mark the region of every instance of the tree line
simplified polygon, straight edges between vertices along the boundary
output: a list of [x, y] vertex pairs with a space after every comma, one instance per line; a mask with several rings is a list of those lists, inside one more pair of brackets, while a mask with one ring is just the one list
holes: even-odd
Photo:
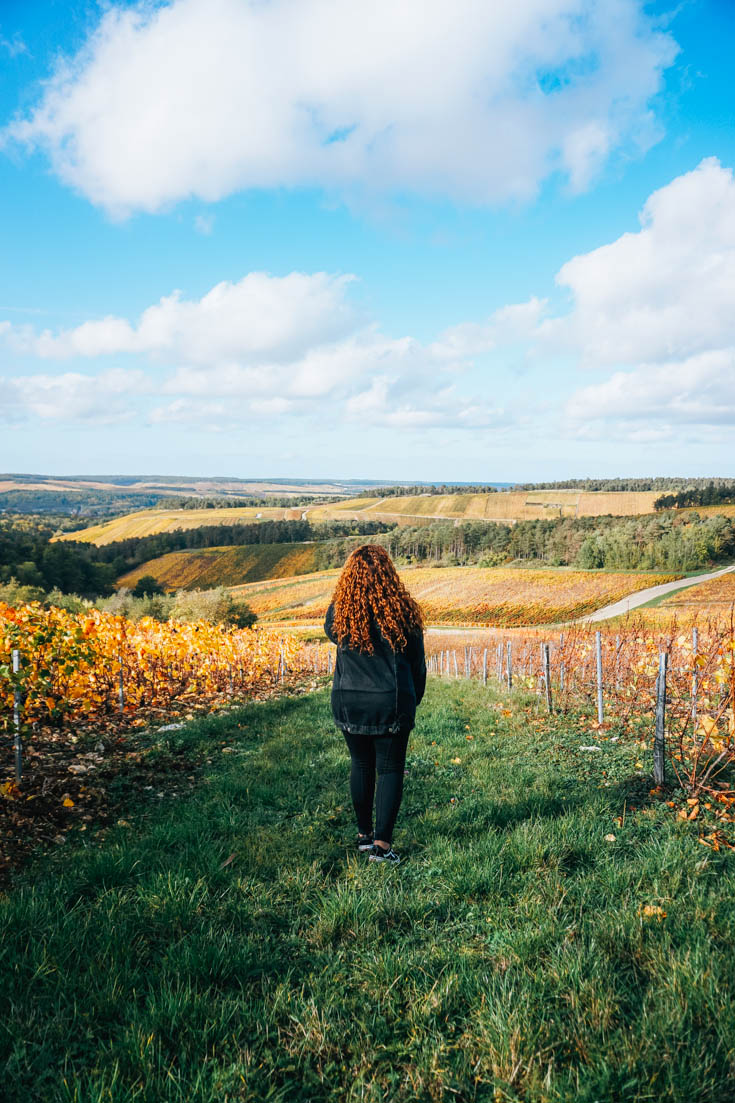
[[[394, 485], [370, 489], [370, 495], [379, 497], [431, 495], [469, 494], [486, 494], [498, 492], [500, 488], [496, 485], [490, 484], [432, 484]], [[357, 497], [364, 497], [366, 491], [362, 491]]]
[[513, 484], [512, 490], [525, 490], [568, 489], [584, 491], [628, 491], [680, 490], [682, 488], [702, 488], [710, 484], [719, 485], [725, 483], [732, 483], [730, 479], [718, 477], [661, 477], [639, 478], [588, 478], [570, 479], [557, 481]]
[[711, 479], [706, 485], [698, 487], [689, 487], [672, 494], [665, 494], [656, 499], [654, 503], [654, 509], [658, 511], [676, 508], [681, 508], [735, 503], [735, 482], [715, 482]]
[[[718, 515], [685, 519], [670, 515], [624, 518], [615, 517], [567, 518], [521, 521], [513, 525], [483, 522], [441, 523], [422, 526], [394, 528], [390, 533], [376, 536], [372, 542], [382, 544], [399, 564], [499, 566], [514, 563], [577, 567], [583, 569], [658, 570], [691, 570], [735, 559], [735, 519]], [[320, 569], [339, 565], [358, 542], [349, 537], [331, 549], [332, 562], [320, 562]], [[329, 558], [330, 548], [324, 546], [324, 559]]]
[[250, 507], [283, 508], [299, 508], [307, 506], [330, 504], [343, 501], [346, 495], [319, 496], [307, 495], [278, 497], [273, 495], [265, 497], [248, 496], [244, 497], [215, 497], [211, 496], [203, 497], [190, 496], [178, 497], [166, 497], [165, 508], [178, 509], [221, 509]]

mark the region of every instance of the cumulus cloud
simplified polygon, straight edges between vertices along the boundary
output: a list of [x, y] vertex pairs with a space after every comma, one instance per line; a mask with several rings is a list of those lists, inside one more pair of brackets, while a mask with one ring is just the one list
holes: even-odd
[[[732, 171], [709, 158], [652, 195], [642, 209], [640, 229], [565, 263], [556, 279], [570, 294], [569, 308], [553, 315], [548, 300], [534, 298], [493, 311], [486, 319], [452, 326], [427, 343], [409, 335], [391, 337], [364, 319], [349, 297], [356, 278], [348, 274], [292, 273], [282, 278], [254, 272], [235, 283], [222, 282], [198, 299], [185, 299], [179, 291], [148, 307], [136, 321], [115, 315], [54, 333], [0, 319], [0, 340], [11, 351], [57, 361], [133, 356], [149, 361], [158, 374], [145, 377], [145, 392], [157, 405], [148, 415], [156, 422], [198, 423], [207, 427], [305, 417], [352, 421], [403, 429], [442, 427], [473, 429], [525, 424], [517, 406], [503, 398], [503, 377], [519, 353], [539, 374], [526, 395], [526, 406], [539, 423], [562, 413], [558, 431], [591, 439], [613, 435], [637, 442], [663, 440], [686, 430], [702, 436], [735, 424], [735, 182]], [[41, 416], [94, 416], [98, 395], [106, 409], [124, 411], [144, 379], [124, 374], [102, 374], [103, 388], [79, 371], [7, 380], [0, 393], [6, 417], [25, 409]], [[586, 369], [588, 382], [565, 399], [553, 373], [561, 356]]]
[[4, 140], [46, 150], [58, 177], [115, 215], [155, 210], [191, 195], [211, 203], [239, 189], [299, 185], [418, 192], [480, 203], [531, 196], [551, 173], [563, 173], [574, 190], [584, 189], [614, 151], [648, 147], [659, 134], [650, 103], [678, 49], [669, 34], [656, 29], [641, 0], [517, 0], [511, 5], [465, 0], [297, 0], [250, 3], [243, 0], [171, 0], [165, 4], [110, 5], [77, 55], [64, 61], [44, 87], [37, 108], [8, 125]]
[[[446, 383], [446, 375], [469, 368], [468, 351], [482, 342], [443, 334], [435, 343], [423, 343], [410, 336], [389, 337], [363, 319], [349, 301], [350, 275], [292, 273], [282, 278], [253, 272], [236, 283], [221, 282], [200, 298], [185, 300], [178, 291], [146, 309], [136, 322], [116, 315], [85, 322], [69, 330], [37, 332], [32, 326], [0, 321], [0, 338], [14, 352], [47, 360], [102, 360], [123, 355], [145, 358], [160, 369], [147, 376], [140, 370], [109, 369], [96, 376], [79, 372], [29, 375], [5, 381], [6, 406], [35, 416], [76, 420], [119, 415], [136, 391], [157, 403], [147, 414], [154, 423], [195, 423], [206, 428], [220, 428], [255, 418], [264, 421], [300, 415], [325, 417], [325, 408], [387, 426], [453, 425], [459, 428], [501, 423], [502, 411], [488, 408], [480, 398], [468, 398]], [[515, 332], [525, 315], [538, 313], [523, 303], [495, 314], [484, 327], [485, 334]]]
[[641, 229], [569, 262], [559, 272], [556, 280], [573, 294], [573, 309], [565, 316], [541, 321], [537, 334], [543, 348], [566, 348], [586, 369], [618, 368], [608, 379], [580, 388], [566, 404], [566, 414], [578, 427], [588, 420], [625, 421], [630, 434], [640, 435], [642, 420], [667, 425], [671, 432], [686, 424], [697, 426], [735, 425], [735, 180], [733, 172], [711, 157], [650, 196], [640, 215]]
[[67, 372], [56, 375], [38, 373], [1, 381], [2, 404], [0, 410], [6, 420], [15, 420], [30, 416], [46, 421], [93, 422], [106, 425], [134, 417], [134, 397], [146, 391], [147, 383], [144, 373], [138, 370], [109, 369], [95, 375], [76, 372]]
[[454, 386], [426, 388], [420, 396], [407, 390], [404, 379], [379, 376], [374, 378], [366, 389], [352, 396], [346, 403], [346, 414], [348, 419], [364, 424], [370, 424], [397, 429], [421, 429], [438, 428], [461, 429], [498, 428], [510, 426], [513, 419], [502, 408], [489, 405], [482, 398], [472, 398], [459, 394]]
[[673, 427], [685, 424], [714, 425], [735, 425], [735, 347], [702, 353], [684, 360], [655, 364], [641, 364], [632, 372], [617, 372], [603, 382], [579, 389], [567, 403], [567, 412], [571, 418], [580, 422], [597, 419], [656, 422], [667, 422]]
[[547, 308], [547, 302], [534, 297], [524, 303], [507, 305], [495, 311], [487, 321], [478, 323], [468, 322], [448, 328], [434, 344], [435, 351], [445, 356], [461, 358], [474, 356], [501, 346], [529, 340], [535, 336], [539, 324]]
[[705, 350], [735, 344], [735, 181], [732, 170], [722, 166], [715, 158], [704, 159], [694, 171], [682, 175], [650, 196], [640, 215], [641, 230], [624, 234], [615, 241], [567, 262], [557, 275], [557, 282], [572, 293], [575, 306], [569, 315], [551, 321], [541, 330], [547, 338], [567, 345], [578, 354], [584, 367], [658, 362], [685, 358]]
[[317, 344], [354, 329], [355, 313], [344, 293], [354, 276], [294, 273], [280, 278], [254, 271], [236, 283], [221, 281], [199, 300], [186, 300], [178, 290], [146, 309], [135, 326], [122, 317], [110, 316], [53, 334], [50, 330], [37, 334], [33, 328], [0, 323], [0, 331], [17, 351], [45, 358], [97, 357], [117, 353], [149, 353], [161, 358], [208, 365], [256, 360], [264, 354], [271, 360], [290, 358]]

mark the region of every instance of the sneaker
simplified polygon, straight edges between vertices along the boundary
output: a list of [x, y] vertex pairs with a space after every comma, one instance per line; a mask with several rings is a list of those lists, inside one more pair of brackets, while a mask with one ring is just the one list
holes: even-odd
[[395, 865], [399, 864], [401, 860], [399, 855], [393, 850], [392, 846], [387, 850], [373, 843], [369, 857], [369, 861], [382, 862], [387, 862]]
[[358, 834], [357, 841], [357, 847], [358, 851], [363, 852], [369, 851], [372, 849], [374, 836], [371, 832], [369, 835]]

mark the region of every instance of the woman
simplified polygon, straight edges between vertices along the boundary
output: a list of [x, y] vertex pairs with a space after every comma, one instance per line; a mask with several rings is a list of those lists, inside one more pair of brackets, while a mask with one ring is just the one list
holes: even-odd
[[[350, 790], [358, 825], [358, 851], [369, 851], [370, 861], [397, 863], [401, 860], [392, 847], [392, 833], [401, 802], [408, 735], [415, 723], [416, 708], [424, 694], [426, 679], [423, 639], [423, 618], [419, 606], [404, 587], [387, 552], [377, 545], [362, 545], [349, 556], [336, 585], [324, 626], [328, 638], [338, 646], [331, 701], [335, 723], [343, 731], [351, 756]], [[375, 833], [372, 827], [373, 799], [378, 768]]]

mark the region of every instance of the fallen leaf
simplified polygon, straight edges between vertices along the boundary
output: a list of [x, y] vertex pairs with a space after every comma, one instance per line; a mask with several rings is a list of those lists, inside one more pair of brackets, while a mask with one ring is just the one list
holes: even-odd
[[616, 837], [615, 834], [609, 833], [604, 836], [604, 841], [611, 842], [612, 842], [616, 841]]
[[69, 808], [74, 807], [75, 803], [72, 799], [67, 797], [62, 801], [63, 806]]
[[641, 911], [642, 915], [648, 918], [658, 918], [660, 922], [665, 917], [667, 913], [660, 907], [661, 906], [648, 904], [643, 907]]

